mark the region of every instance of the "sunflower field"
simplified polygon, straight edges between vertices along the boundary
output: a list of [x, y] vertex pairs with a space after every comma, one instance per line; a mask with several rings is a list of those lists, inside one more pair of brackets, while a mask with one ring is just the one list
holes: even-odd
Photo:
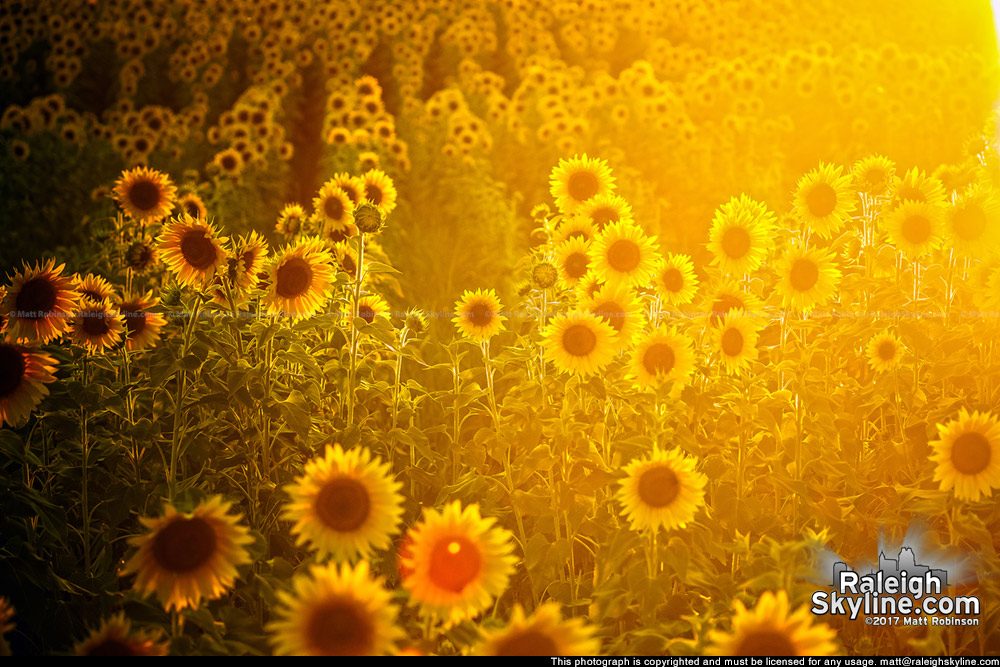
[[[993, 9], [986, 0], [746, 0], [214, 0], [34, 0], [0, 3], [0, 477], [0, 655], [14, 655], [979, 656], [1000, 654], [1000, 79]], [[912, 615], [817, 613], [813, 594], [833, 591], [834, 562], [866, 572], [903, 545], [920, 545], [915, 560], [948, 571], [946, 595], [974, 597], [977, 608], [938, 625]]]

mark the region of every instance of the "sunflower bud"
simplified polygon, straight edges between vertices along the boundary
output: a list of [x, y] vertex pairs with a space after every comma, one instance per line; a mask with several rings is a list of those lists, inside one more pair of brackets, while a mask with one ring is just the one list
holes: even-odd
[[384, 216], [381, 210], [376, 206], [365, 202], [358, 205], [354, 212], [354, 222], [360, 232], [369, 234], [378, 232], [382, 227], [384, 223]]
[[407, 329], [415, 335], [420, 335], [427, 330], [429, 324], [427, 316], [422, 310], [416, 309], [411, 309], [406, 315], [404, 325]]
[[546, 289], [553, 286], [556, 282], [558, 278], [558, 272], [555, 266], [547, 262], [542, 262], [535, 265], [532, 270], [531, 277], [532, 283], [540, 289]]

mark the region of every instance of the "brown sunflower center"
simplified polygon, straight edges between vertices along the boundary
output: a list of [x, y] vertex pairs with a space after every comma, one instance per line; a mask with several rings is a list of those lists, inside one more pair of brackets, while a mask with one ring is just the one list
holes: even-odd
[[358, 191], [352, 186], [341, 184], [337, 187], [340, 187], [351, 201], [356, 204], [358, 201]]
[[957, 210], [954, 215], [953, 220], [953, 228], [956, 235], [960, 238], [967, 241], [978, 240], [986, 229], [988, 223], [986, 214], [982, 208], [978, 206], [969, 206]]
[[345, 210], [344, 204], [338, 197], [330, 196], [324, 201], [323, 206], [324, 213], [328, 219], [339, 221], [343, 215]]
[[222, 157], [221, 162], [222, 169], [228, 172], [234, 171], [237, 168], [238, 164], [237, 160], [235, 156], [231, 154], [227, 154]]
[[808, 291], [817, 283], [819, 276], [819, 272], [818, 267], [814, 261], [803, 258], [795, 260], [792, 266], [790, 274], [790, 282], [793, 289], [802, 292]]
[[907, 217], [903, 222], [901, 226], [901, 234], [906, 241], [912, 244], [919, 244], [924, 243], [930, 238], [932, 230], [931, 223], [925, 216], [919, 214], [915, 214]]
[[718, 317], [725, 316], [731, 310], [744, 308], [744, 303], [738, 297], [730, 295], [720, 295], [713, 304], [712, 310], [713, 316], [713, 325]]
[[124, 304], [120, 306], [120, 312], [123, 318], [128, 338], [133, 339], [140, 335], [145, 330], [146, 324], [146, 317], [144, 312], [139, 308], [133, 305]]
[[896, 345], [891, 341], [884, 341], [877, 347], [877, 353], [880, 359], [887, 361], [891, 360], [895, 357], [896, 349]]
[[575, 324], [566, 328], [562, 337], [562, 346], [565, 351], [572, 356], [581, 357], [589, 355], [595, 348], [597, 344], [597, 336], [591, 328], [583, 324]]
[[467, 317], [471, 324], [476, 327], [487, 327], [493, 320], [494, 314], [491, 308], [486, 303], [474, 303], [469, 309], [467, 313]]
[[751, 238], [747, 230], [741, 227], [730, 227], [723, 233], [721, 241], [721, 246], [724, 253], [730, 258], [736, 259], [744, 257], [751, 250]]
[[598, 193], [600, 184], [597, 177], [593, 173], [586, 171], [581, 171], [572, 174], [569, 178], [567, 184], [567, 189], [570, 196], [577, 201], [584, 201], [591, 198]]
[[594, 307], [592, 311], [594, 315], [602, 318], [612, 326], [617, 332], [621, 332], [626, 322], [627, 314], [623, 306], [613, 301], [607, 301]]
[[362, 303], [358, 307], [359, 312], [358, 315], [368, 323], [370, 324], [374, 321], [376, 314], [375, 310], [371, 305]]
[[342, 656], [372, 654], [375, 630], [373, 619], [357, 602], [347, 597], [337, 596], [317, 606], [310, 614], [306, 624], [306, 634], [309, 645], [315, 653], [326, 656]]
[[684, 284], [683, 274], [676, 268], [671, 267], [664, 271], [662, 275], [662, 282], [666, 290], [670, 292], [678, 292], [683, 288]]
[[649, 469], [640, 476], [638, 484], [638, 494], [642, 502], [650, 507], [657, 508], [668, 506], [676, 499], [680, 492], [680, 482], [675, 472], [667, 466], [661, 465]]
[[135, 243], [129, 248], [128, 255], [128, 263], [131, 268], [136, 271], [142, 271], [149, 267], [153, 260], [154, 256], [154, 252], [152, 248], [142, 243]]
[[746, 636], [740, 643], [736, 651], [736, 655], [745, 656], [797, 656], [798, 652], [795, 646], [784, 633], [773, 630], [758, 630]]
[[4, 398], [15, 392], [20, 385], [27, 369], [27, 365], [23, 353], [15, 346], [0, 343], [0, 398]]
[[109, 332], [110, 328], [107, 321], [105, 311], [98, 310], [96, 311], [84, 311], [81, 313], [83, 330], [88, 337], [100, 337], [105, 335]]
[[127, 656], [134, 656], [139, 655], [130, 643], [121, 640], [113, 637], [108, 637], [89, 648], [86, 652], [85, 656], [102, 657]]
[[559, 648], [549, 635], [534, 629], [529, 629], [509, 635], [496, 646], [496, 655], [501, 656], [554, 656], [561, 655]]
[[39, 276], [25, 282], [17, 294], [15, 301], [16, 310], [19, 311], [19, 317], [27, 319], [40, 319], [46, 317], [55, 307], [58, 295], [56, 286], [47, 277]]
[[829, 184], [823, 183], [818, 183], [809, 192], [806, 197], [806, 203], [810, 213], [814, 216], [819, 217], [825, 217], [834, 211], [837, 203], [837, 196], [835, 191]]
[[590, 215], [591, 219], [600, 231], [608, 222], [617, 222], [621, 219], [618, 211], [611, 207], [603, 206], [592, 211]]
[[482, 568], [482, 555], [474, 543], [465, 536], [457, 536], [451, 538], [441, 539], [433, 547], [430, 555], [429, 570], [428, 574], [430, 579], [436, 586], [454, 593], [459, 593], [468, 585], [480, 576]]
[[148, 211], [157, 207], [161, 200], [161, 194], [160, 189], [157, 184], [150, 181], [140, 181], [133, 184], [128, 193], [129, 200], [134, 207], [142, 211]]
[[294, 257], [284, 262], [277, 270], [275, 285], [276, 293], [281, 297], [287, 299], [299, 297], [306, 293], [312, 284], [313, 272], [307, 261], [299, 257]]
[[197, 203], [193, 200], [189, 200], [184, 203], [184, 207], [187, 214], [194, 218], [201, 218], [201, 211]]
[[625, 239], [616, 241], [608, 248], [607, 255], [607, 260], [612, 269], [618, 272], [630, 272], [639, 266], [641, 259], [640, 250], [637, 244], [631, 241]]
[[673, 369], [676, 359], [674, 351], [668, 344], [662, 343], [655, 343], [649, 347], [643, 355], [642, 362], [645, 369], [649, 374], [654, 375], [669, 373]]
[[724, 353], [729, 356], [737, 356], [742, 352], [744, 344], [744, 337], [738, 328], [728, 328], [723, 334], [721, 338], [721, 346]]
[[581, 252], [577, 252], [568, 256], [563, 263], [563, 267], [565, 272], [568, 277], [574, 280], [581, 278], [587, 271], [589, 267], [589, 260], [587, 255]]
[[987, 468], [991, 461], [992, 453], [990, 443], [986, 436], [978, 432], [966, 432], [957, 437], [953, 443], [951, 455], [953, 465], [961, 474], [974, 475], [981, 472]]
[[322, 522], [331, 529], [340, 532], [348, 532], [356, 530], [362, 526], [369, 517], [371, 505], [369, 494], [365, 487], [357, 480], [345, 477], [333, 478], [324, 484], [320, 490], [315, 503], [315, 509]]
[[376, 184], [367, 184], [365, 187], [365, 198], [377, 207], [381, 204], [383, 197], [383, 192]]
[[199, 271], [203, 271], [214, 264], [218, 256], [218, 252], [209, 235], [204, 230], [197, 229], [186, 232], [181, 241], [180, 247], [183, 258], [190, 266]]
[[217, 539], [215, 530], [209, 522], [199, 517], [187, 518], [179, 517], [157, 532], [153, 540], [152, 551], [155, 560], [162, 569], [172, 573], [187, 573], [199, 568], [211, 559], [217, 552]]

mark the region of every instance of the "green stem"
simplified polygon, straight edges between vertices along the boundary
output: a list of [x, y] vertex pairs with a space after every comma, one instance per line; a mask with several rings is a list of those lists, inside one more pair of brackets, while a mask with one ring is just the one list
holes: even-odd
[[[175, 398], [173, 428], [171, 445], [170, 466], [168, 474], [168, 502], [172, 504], [176, 496], [177, 476], [177, 471], [179, 455], [184, 401], [186, 388], [186, 371], [183, 367], [178, 370], [177, 391]], [[202, 303], [202, 296], [199, 292], [196, 297], [191, 319], [185, 328], [179, 358], [183, 360], [189, 348], [190, 342], [199, 314]]]
[[[90, 449], [88, 439], [88, 417], [87, 410], [81, 406], [82, 469], [81, 492], [81, 499], [83, 519], [83, 539], [85, 570], [86, 577], [90, 578], [92, 574], [89, 494], [89, 457]], [[89, 362], [85, 356], [82, 363], [83, 386], [89, 386]]]
[[359, 316], [359, 303], [362, 287], [364, 268], [364, 233], [358, 233], [358, 261], [356, 269], [355, 282], [353, 288], [353, 299], [351, 317], [351, 340], [349, 366], [347, 423], [353, 425], [356, 402], [357, 358], [360, 336], [356, 324], [356, 320]]

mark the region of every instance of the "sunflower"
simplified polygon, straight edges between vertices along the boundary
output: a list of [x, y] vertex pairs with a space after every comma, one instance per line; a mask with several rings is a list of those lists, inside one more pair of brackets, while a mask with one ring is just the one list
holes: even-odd
[[152, 291], [148, 291], [141, 296], [126, 295], [124, 299], [116, 306], [122, 318], [125, 329], [125, 347], [129, 352], [147, 348], [153, 345], [160, 338], [160, 331], [166, 324], [166, 319], [160, 313], [155, 313], [150, 310], [158, 304], [158, 299], [153, 296]]
[[706, 655], [729, 656], [830, 656], [836, 654], [835, 631], [825, 624], [813, 624], [808, 607], [803, 606], [791, 614], [787, 593], [782, 590], [775, 594], [769, 591], [762, 594], [753, 610], [749, 611], [740, 600], [735, 600], [731, 634], [715, 630], [709, 634], [710, 645], [705, 650]]
[[568, 239], [555, 247], [555, 262], [558, 270], [560, 284], [566, 289], [573, 289], [588, 272], [590, 264], [590, 260], [588, 252], [588, 242], [580, 237]]
[[48, 393], [48, 389], [44, 385], [54, 382], [56, 361], [46, 353], [11, 343], [0, 341], [0, 423], [17, 427], [25, 422], [32, 411]]
[[474, 653], [483, 656], [596, 656], [600, 650], [600, 640], [594, 637], [594, 627], [579, 617], [563, 620], [559, 603], [546, 602], [539, 605], [529, 617], [518, 603], [514, 605], [510, 620], [505, 628], [493, 631], [480, 630], [482, 640]]
[[233, 148], [227, 148], [215, 155], [213, 159], [213, 163], [220, 171], [229, 176], [237, 176], [242, 170], [244, 166], [244, 161], [243, 156], [240, 152]]
[[207, 219], [207, 209], [203, 200], [197, 193], [191, 192], [187, 192], [179, 197], [176, 203], [179, 213], [186, 213], [191, 217], [197, 219]]
[[615, 188], [614, 179], [609, 168], [604, 160], [597, 158], [589, 158], [584, 154], [568, 160], [562, 158], [552, 172], [550, 180], [550, 190], [558, 208], [564, 213], [575, 213], [587, 199], [610, 192]]
[[211, 223], [184, 214], [172, 220], [163, 230], [159, 236], [158, 250], [165, 265], [177, 276], [179, 283], [197, 288], [206, 285], [228, 258], [222, 244], [227, 240], [223, 237], [217, 237], [217, 232]]
[[570, 239], [578, 238], [589, 243], [596, 236], [597, 232], [595, 225], [590, 219], [582, 216], [567, 216], [562, 218], [560, 222], [553, 233], [553, 244], [558, 245]]
[[894, 180], [893, 195], [893, 202], [894, 206], [906, 201], [922, 202], [935, 207], [943, 207], [946, 202], [946, 194], [940, 180], [928, 176], [921, 170], [917, 168], [912, 168], [906, 172], [902, 178], [898, 177]]
[[143, 631], [133, 631], [130, 621], [122, 612], [100, 622], [100, 627], [92, 631], [88, 637], [75, 645], [75, 651], [78, 656], [103, 657], [118, 656], [166, 656], [169, 648], [160, 631], [151, 632]]
[[358, 316], [363, 319], [369, 324], [373, 323], [377, 317], [389, 317], [389, 307], [385, 300], [380, 296], [376, 294], [370, 294], [360, 298], [358, 302]]
[[149, 533], [131, 538], [128, 542], [138, 550], [125, 565], [122, 575], [137, 574], [133, 588], [144, 594], [154, 593], [168, 611], [197, 606], [203, 598], [212, 599], [220, 597], [236, 581], [237, 567], [252, 562], [246, 546], [254, 541], [248, 529], [238, 524], [239, 517], [227, 514], [231, 504], [217, 496], [201, 502], [191, 513], [180, 513], [168, 503], [161, 518], [139, 518]]
[[355, 205], [364, 199], [364, 195], [366, 188], [365, 181], [360, 177], [354, 176], [344, 171], [333, 176], [330, 182], [334, 185], [342, 190]]
[[319, 239], [303, 239], [294, 245], [284, 248], [271, 262], [269, 272], [269, 286], [266, 298], [269, 314], [301, 318], [312, 316], [323, 308], [330, 297], [332, 283], [335, 273], [332, 264], [333, 259]]
[[[333, 244], [332, 251], [335, 260], [339, 270], [347, 274], [353, 283], [356, 277], [358, 268], [358, 254], [356, 248], [350, 243], [346, 241], [342, 241]], [[365, 278], [367, 279], [368, 275], [366, 271]], [[366, 250], [368, 246], [366, 242]], [[367, 260], [365, 263], [367, 268]]]
[[876, 372], [885, 372], [899, 366], [905, 350], [899, 338], [887, 332], [872, 337], [867, 346], [868, 362]]
[[704, 489], [708, 478], [695, 470], [696, 461], [675, 449], [669, 452], [656, 450], [649, 457], [633, 460], [624, 470], [626, 477], [622, 481], [616, 497], [623, 506], [623, 512], [635, 531], [658, 531], [661, 526], [668, 530], [682, 528], [693, 519], [699, 508], [704, 505]]
[[584, 298], [591, 298], [604, 286], [605, 282], [598, 277], [592, 271], [588, 271], [577, 285], [576, 290], [579, 295]]
[[853, 192], [850, 187], [851, 183], [851, 175], [842, 175], [842, 167], [821, 163], [817, 168], [809, 172], [799, 180], [794, 200], [794, 209], [799, 216], [820, 238], [829, 239], [836, 232], [841, 229], [849, 218], [853, 207]]
[[658, 263], [653, 276], [653, 286], [663, 301], [672, 306], [684, 305], [692, 301], [697, 293], [698, 282], [690, 256], [682, 254], [669, 253]]
[[718, 285], [712, 294], [708, 295], [705, 301], [705, 307], [709, 314], [713, 325], [717, 325], [726, 314], [733, 310], [742, 310], [752, 314], [762, 310], [763, 304], [755, 295], [742, 289], [736, 281], [727, 281]]
[[777, 264], [777, 268], [779, 279], [775, 289], [781, 295], [783, 307], [807, 311], [824, 306], [835, 296], [841, 273], [835, 262], [834, 253], [817, 248], [807, 250], [801, 247], [793, 247], [786, 251]]
[[304, 232], [303, 228], [306, 223], [308, 217], [304, 209], [300, 204], [285, 204], [279, 215], [275, 228], [275, 232], [279, 234], [289, 241], [294, 241], [300, 234]]
[[463, 336], [476, 341], [485, 341], [498, 333], [503, 327], [503, 323], [507, 318], [501, 315], [502, 307], [500, 300], [493, 289], [480, 289], [475, 291], [466, 291], [455, 306], [455, 315], [451, 320], [459, 329]]
[[601, 231], [608, 224], [621, 221], [634, 222], [632, 208], [624, 198], [611, 192], [606, 192], [594, 196], [580, 204], [575, 216], [589, 220], [597, 231]]
[[940, 245], [943, 222], [943, 208], [923, 202], [905, 200], [895, 207], [885, 219], [886, 230], [892, 243], [911, 259], [915, 259], [929, 253]]
[[157, 255], [155, 247], [152, 242], [147, 236], [131, 243], [126, 251], [125, 261], [129, 269], [138, 274], [144, 274], [154, 265], [157, 260]]
[[83, 299], [95, 302], [99, 302], [115, 298], [115, 289], [107, 280], [102, 277], [95, 274], [88, 274], [83, 278], [77, 280], [75, 287]]
[[635, 377], [638, 387], [643, 388], [657, 385], [671, 380], [679, 385], [685, 384], [694, 368], [694, 359], [693, 344], [688, 336], [678, 333], [675, 327], [661, 325], [658, 329], [645, 335], [638, 343], [633, 353], [629, 376]]
[[267, 259], [268, 243], [255, 231], [251, 231], [249, 235], [241, 236], [235, 244], [232, 252], [227, 255], [225, 271], [216, 275], [212, 292], [214, 302], [224, 307], [229, 305], [225, 286], [221, 283], [224, 279], [233, 291], [233, 299], [245, 295], [259, 284], [260, 274]]
[[624, 282], [632, 286], [646, 286], [656, 267], [657, 253], [655, 247], [656, 237], [647, 237], [641, 228], [637, 225], [626, 222], [611, 223], [594, 239], [590, 246], [591, 262], [594, 271], [608, 283]]
[[505, 590], [517, 560], [513, 553], [513, 537], [509, 531], [494, 525], [497, 519], [481, 517], [478, 504], [471, 504], [463, 509], [460, 502], [456, 500], [440, 511], [424, 508], [422, 519], [408, 534], [409, 547], [400, 559], [406, 575], [402, 584], [427, 615], [451, 624], [474, 616], [489, 606], [493, 599]]
[[945, 217], [948, 234], [953, 248], [965, 256], [979, 257], [994, 249], [1000, 236], [1000, 200], [992, 188], [982, 186], [962, 193], [948, 208]]
[[156, 222], [168, 216], [174, 207], [176, 188], [166, 174], [144, 167], [137, 167], [130, 170], [125, 171], [115, 185], [114, 196], [120, 207], [129, 217], [142, 222]]
[[10, 657], [11, 653], [9, 645], [4, 637], [8, 633], [16, 627], [12, 619], [15, 615], [15, 610], [7, 598], [0, 596], [0, 657]]
[[390, 214], [396, 206], [397, 192], [390, 177], [380, 169], [373, 169], [364, 173], [362, 179], [364, 186], [364, 199], [380, 209], [384, 215]]
[[895, 177], [895, 164], [889, 159], [880, 155], [871, 155], [857, 161], [852, 168], [851, 174], [855, 188], [859, 191], [871, 197], [882, 197], [888, 194], [893, 184]]
[[645, 321], [642, 304], [636, 296], [627, 286], [620, 284], [608, 284], [601, 288], [590, 298], [584, 301], [582, 305], [584, 309], [612, 326], [616, 333], [616, 344], [619, 349], [627, 347], [632, 341], [637, 332], [641, 330]]
[[313, 201], [315, 217], [322, 235], [336, 242], [353, 235], [354, 218], [353, 213], [355, 205], [340, 187], [328, 180], [321, 188], [317, 196]]
[[603, 369], [612, 359], [615, 353], [617, 333], [613, 327], [602, 319], [588, 312], [577, 312], [553, 317], [545, 329], [543, 343], [549, 356], [558, 368], [567, 372], [589, 375]]
[[330, 563], [325, 566], [316, 565], [310, 566], [308, 575], [296, 575], [293, 580], [291, 593], [278, 592], [279, 603], [275, 619], [267, 627], [277, 655], [336, 656], [369, 656], [384, 655], [393, 651], [395, 643], [406, 635], [396, 625], [397, 611], [382, 579], [371, 577], [368, 563], [363, 561], [355, 565]]
[[91, 351], [99, 353], [109, 349], [118, 343], [122, 338], [124, 327], [120, 313], [112, 307], [110, 301], [106, 300], [99, 302], [87, 301], [74, 316], [72, 326], [72, 338], [74, 342], [85, 347]]
[[991, 497], [992, 489], [1000, 487], [1000, 422], [990, 413], [974, 412], [970, 415], [963, 407], [958, 417], [945, 424], [938, 424], [939, 439], [932, 443], [933, 452], [930, 459], [937, 464], [933, 479], [940, 482], [940, 490], [945, 491], [953, 489], [956, 498], [977, 502], [982, 497]]
[[773, 244], [774, 224], [774, 217], [763, 205], [753, 201], [744, 195], [739, 199], [734, 198], [719, 208], [715, 215], [710, 232], [710, 240], [707, 247], [714, 255], [713, 263], [718, 264], [724, 273], [738, 275], [751, 273], [759, 267]]
[[2, 308], [7, 317], [8, 336], [17, 341], [34, 341], [45, 343], [59, 336], [69, 328], [72, 316], [81, 298], [71, 277], [62, 275], [65, 265], [55, 266], [55, 261], [50, 259], [43, 264], [36, 263], [33, 267], [25, 264], [22, 270], [14, 274]]
[[730, 311], [725, 317], [719, 327], [712, 331], [715, 347], [719, 352], [723, 366], [729, 372], [736, 372], [743, 368], [748, 367], [751, 361], [757, 358], [758, 352], [756, 347], [759, 330], [763, 324], [758, 320], [748, 316], [741, 311]]

